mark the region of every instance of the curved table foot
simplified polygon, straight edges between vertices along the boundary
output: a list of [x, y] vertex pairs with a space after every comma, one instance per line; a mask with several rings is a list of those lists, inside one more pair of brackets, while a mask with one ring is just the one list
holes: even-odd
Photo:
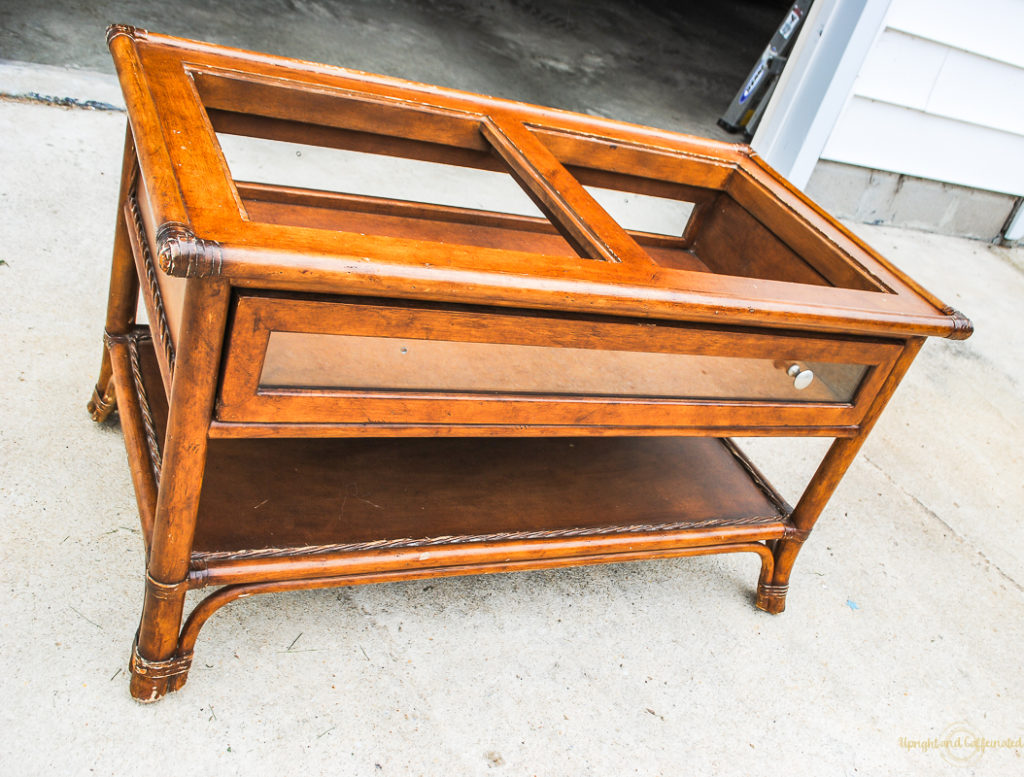
[[106, 390], [101, 392], [99, 385], [95, 387], [91, 398], [87, 404], [87, 409], [93, 421], [101, 423], [107, 420], [116, 408], [116, 397], [114, 391], [113, 380], [108, 382]]
[[132, 655], [129, 665], [131, 674], [130, 691], [133, 698], [143, 703], [155, 702], [166, 694], [180, 689], [185, 684], [192, 660], [192, 651], [176, 655], [169, 659], [160, 661], [150, 661], [144, 658], [138, 653], [137, 644], [133, 644]]
[[778, 614], [784, 611], [785, 607], [786, 596], [788, 591], [788, 584], [780, 585], [775, 585], [768, 583], [759, 583], [757, 591], [757, 596], [755, 604], [757, 608], [772, 614]]

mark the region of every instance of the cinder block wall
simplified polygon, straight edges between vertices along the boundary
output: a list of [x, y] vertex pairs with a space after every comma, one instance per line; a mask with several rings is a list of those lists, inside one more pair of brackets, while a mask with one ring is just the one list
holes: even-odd
[[806, 187], [806, 193], [831, 213], [839, 217], [872, 224], [899, 226], [989, 241], [998, 240], [1013, 211], [1018, 199], [1011, 195], [821, 159], [817, 165]]

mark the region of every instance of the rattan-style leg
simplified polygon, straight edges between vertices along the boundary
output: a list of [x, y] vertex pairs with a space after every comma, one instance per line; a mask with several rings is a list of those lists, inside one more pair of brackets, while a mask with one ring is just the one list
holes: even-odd
[[[126, 131], [121, 185], [118, 203], [105, 332], [110, 335], [125, 335], [134, 327], [138, 298], [139, 284], [122, 209], [123, 204], [136, 174], [135, 152], [130, 127]], [[105, 344], [103, 350], [99, 378], [87, 406], [88, 411], [95, 422], [102, 422], [108, 419], [115, 409], [117, 403], [110, 356]]]
[[908, 341], [867, 412], [856, 436], [836, 439], [820, 463], [790, 517], [793, 527], [793, 534], [775, 542], [773, 549], [775, 564], [771, 582], [759, 584], [756, 606], [770, 613], [781, 613], [784, 609], [792, 567], [803, 544], [810, 534], [822, 511], [861, 448], [879, 416], [923, 344], [923, 337]]
[[184, 685], [191, 662], [191, 652], [184, 656], [180, 655], [178, 650], [180, 630], [187, 584], [169, 585], [162, 584], [147, 576], [145, 597], [141, 622], [132, 647], [132, 655], [129, 665], [131, 673], [130, 693], [135, 699], [142, 702], [154, 702], [167, 693], [178, 689]]
[[153, 701], [185, 684], [191, 654], [181, 652], [179, 639], [194, 535], [216, 388], [216, 380], [230, 296], [228, 284], [218, 280], [190, 279], [186, 287], [180, 335], [182, 345], [175, 363], [148, 565], [144, 606], [132, 662], [131, 694], [141, 701]]

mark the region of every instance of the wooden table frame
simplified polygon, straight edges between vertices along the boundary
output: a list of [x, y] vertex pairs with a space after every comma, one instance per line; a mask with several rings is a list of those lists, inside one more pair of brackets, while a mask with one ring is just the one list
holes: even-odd
[[[968, 338], [972, 325], [850, 234], [764, 164], [749, 148], [303, 62], [241, 52], [113, 25], [107, 35], [129, 110], [102, 365], [89, 410], [98, 422], [119, 408], [147, 550], [146, 596], [131, 661], [131, 695], [151, 701], [184, 684], [199, 629], [217, 607], [252, 593], [711, 553], [751, 552], [761, 559], [756, 606], [771, 613], [783, 611], [791, 568], [803, 542], [927, 336]], [[413, 338], [592, 349], [797, 362], [800, 358], [863, 365], [864, 377], [849, 401], [797, 401], [791, 398], [592, 396], [314, 386], [299, 391], [260, 384], [271, 331], [386, 337], [400, 327]], [[463, 509], [469, 490], [445, 492], [451, 518], [424, 524], [420, 535], [399, 517], [386, 536], [337, 535], [304, 518], [252, 519], [252, 536], [221, 515], [240, 499], [230, 469], [272, 454], [302, 459], [322, 479], [317, 460], [342, 454], [369, 484], [383, 476], [382, 465], [407, 467], [418, 488], [448, 488], [431, 461], [434, 450], [461, 462], [494, 455], [514, 483], [499, 482], [495, 511], [527, 481], [549, 502], [529, 502], [541, 515], [512, 523], [496, 512], [489, 521]], [[544, 214], [543, 219], [235, 181], [217, 144], [216, 131], [509, 172]], [[727, 435], [827, 436], [836, 438], [794, 509], [788, 506]], [[623, 499], [622, 514], [581, 526], [545, 507], [559, 491], [540, 481], [529, 459], [576, 456], [563, 488], [585, 508], [595, 456], [620, 463], [605, 488]], [[693, 214], [678, 237], [624, 230], [591, 196], [588, 185], [693, 202]], [[350, 223], [441, 223], [448, 237], [429, 240], [319, 226], [343, 213]], [[712, 494], [653, 464], [661, 456], [738, 485]], [[666, 497], [657, 504], [629, 497], [628, 463], [637, 461], [636, 482]], [[223, 585], [201, 602], [182, 624], [188, 589]], [[151, 325], [135, 323], [140, 295]], [[413, 508], [395, 495], [398, 512]]]

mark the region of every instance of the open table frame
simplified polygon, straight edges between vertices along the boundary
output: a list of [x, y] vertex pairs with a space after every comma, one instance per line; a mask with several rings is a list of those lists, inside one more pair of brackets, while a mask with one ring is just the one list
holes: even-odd
[[[146, 593], [131, 660], [131, 694], [154, 701], [185, 683], [199, 629], [216, 608], [249, 594], [373, 582], [730, 552], [756, 553], [761, 563], [755, 605], [771, 613], [783, 611], [791, 569], [801, 546], [927, 336], [967, 338], [972, 326], [810, 203], [748, 148], [335, 68], [227, 49], [113, 25], [107, 37], [126, 99], [128, 118], [101, 373], [88, 408], [98, 422], [119, 411], [146, 544]], [[217, 133], [302, 143], [509, 173], [545, 216], [538, 218], [234, 180], [218, 144]], [[790, 507], [730, 440], [729, 435], [823, 436], [836, 438], [795, 507]], [[590, 186], [690, 202], [693, 212], [678, 236], [626, 229], [594, 200]], [[460, 348], [484, 369], [455, 364], [440, 377], [361, 371], [344, 360], [345, 347], [393, 342], [433, 355]], [[551, 364], [551, 348], [580, 359], [578, 392], [501, 373], [501, 363]], [[786, 382], [810, 361], [850, 384], [807, 399]], [[649, 376], [667, 360], [708, 385], [672, 394]], [[634, 364], [639, 389], [620, 388], [615, 365]], [[217, 588], [183, 618], [188, 589]], [[309, 365], [326, 359], [322, 381], [307, 385]], [[140, 295], [150, 325], [135, 323]]]

